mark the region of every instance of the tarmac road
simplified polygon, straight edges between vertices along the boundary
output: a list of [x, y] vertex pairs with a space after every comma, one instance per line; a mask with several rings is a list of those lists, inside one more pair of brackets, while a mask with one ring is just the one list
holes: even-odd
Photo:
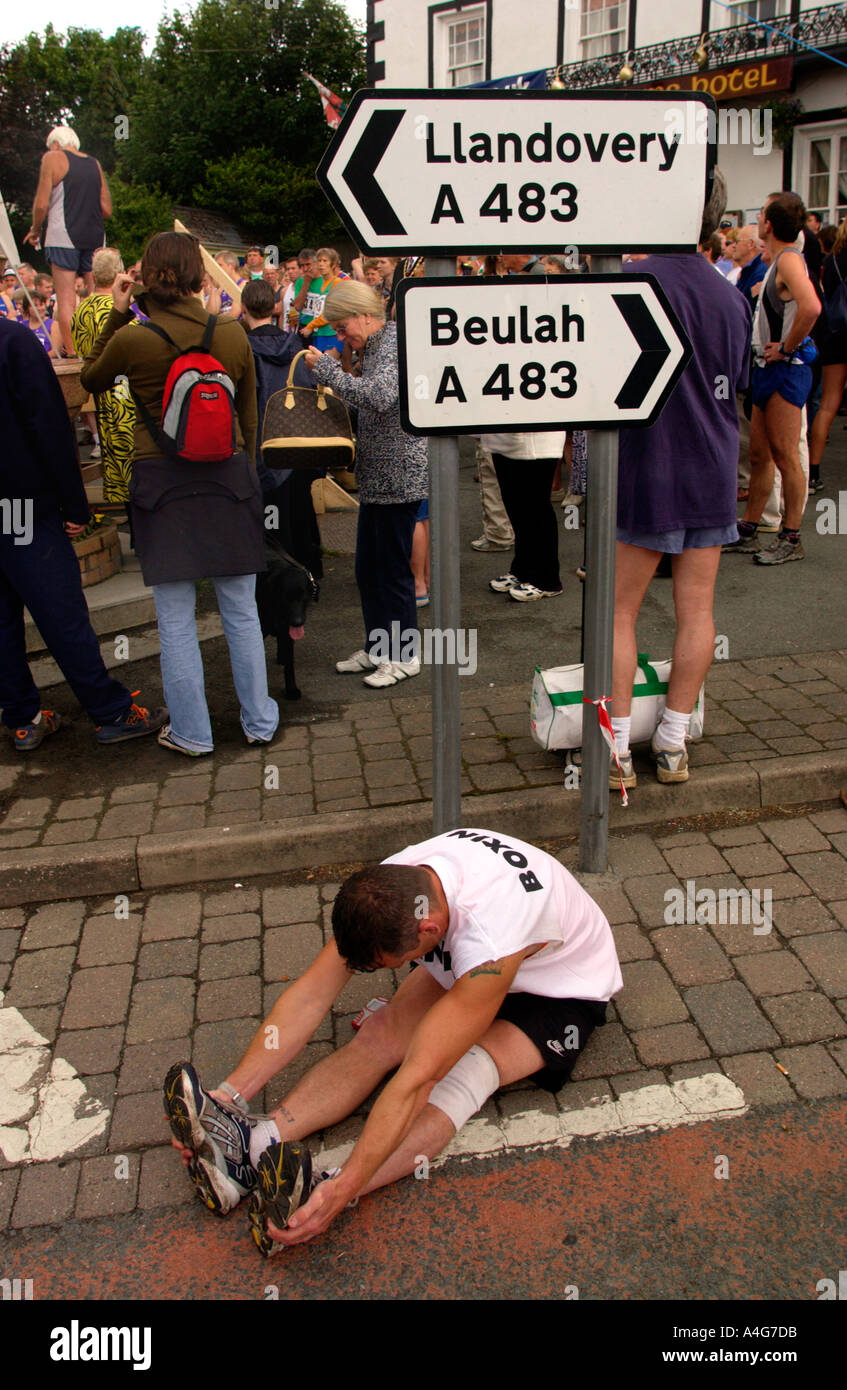
[[[604, 1369], [661, 1369], [663, 1352], [704, 1346], [684, 1339], [674, 1328], [733, 1326], [737, 1338], [709, 1341], [705, 1351], [797, 1353], [793, 1373], [836, 1368], [844, 1315], [834, 1308], [808, 1309], [809, 1302], [831, 1302], [845, 1263], [843, 1208], [847, 1103], [841, 1100], [755, 1108], [742, 1117], [635, 1135], [575, 1141], [569, 1150], [523, 1151], [484, 1160], [452, 1160], [422, 1181], [408, 1180], [359, 1204], [318, 1241], [265, 1262], [255, 1254], [240, 1213], [217, 1221], [198, 1205], [107, 1220], [65, 1223], [60, 1230], [36, 1229], [0, 1243], [0, 1267], [6, 1277], [31, 1278], [36, 1300], [144, 1300], [143, 1311], [126, 1304], [95, 1314], [84, 1303], [52, 1308], [50, 1321], [141, 1321], [178, 1338], [196, 1324], [186, 1300], [439, 1302], [578, 1302], [595, 1306], [567, 1314], [571, 1326], [594, 1333]], [[266, 1338], [277, 1317], [233, 1311], [238, 1343], [215, 1353], [236, 1369], [247, 1330]], [[750, 1328], [796, 1328], [796, 1335], [764, 1341]], [[562, 1324], [556, 1322], [552, 1343], [561, 1349]], [[15, 1314], [34, 1314], [36, 1306], [20, 1304]], [[178, 1300], [167, 1308], [149, 1300]]]

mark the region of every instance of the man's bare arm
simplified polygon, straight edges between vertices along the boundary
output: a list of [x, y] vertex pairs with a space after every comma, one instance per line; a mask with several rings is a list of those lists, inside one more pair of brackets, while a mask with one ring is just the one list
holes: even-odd
[[242, 1059], [227, 1079], [248, 1101], [305, 1046], [339, 994], [349, 981], [352, 973], [341, 958], [334, 941], [329, 941], [303, 975], [282, 994], [255, 1035]]
[[523, 960], [535, 947], [495, 961], [488, 962], [463, 976], [429, 1009], [414, 1035], [403, 1064], [377, 1099], [357, 1144], [339, 1176], [319, 1185], [305, 1206], [291, 1220], [287, 1229], [274, 1235], [284, 1244], [301, 1244], [326, 1230], [340, 1210], [359, 1194], [376, 1171], [402, 1141], [427, 1100], [433, 1085], [487, 1032]]
[[112, 218], [113, 210], [110, 192], [102, 170], [98, 163], [100, 170], [101, 183], [100, 202], [101, 211], [104, 219]]
[[56, 152], [48, 151], [42, 158], [39, 179], [34, 199], [31, 227], [23, 239], [24, 243], [29, 242], [33, 243], [39, 240], [42, 227], [47, 215], [50, 196], [55, 182], [54, 175], [56, 171]]
[[808, 335], [821, 313], [821, 304], [811, 280], [806, 272], [805, 263], [801, 256], [790, 255], [782, 258], [780, 262], [780, 277], [797, 305], [797, 312], [792, 330], [786, 337], [784, 341], [786, 352], [796, 349]]

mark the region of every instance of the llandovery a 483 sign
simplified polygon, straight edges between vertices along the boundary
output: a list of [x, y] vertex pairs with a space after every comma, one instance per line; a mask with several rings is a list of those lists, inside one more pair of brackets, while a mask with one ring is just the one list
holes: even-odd
[[515, 250], [554, 251], [575, 244], [581, 251], [613, 254], [628, 250], [664, 252], [695, 250], [715, 160], [715, 144], [683, 134], [696, 125], [684, 119], [687, 104], [715, 111], [713, 98], [701, 93], [586, 93], [388, 90], [357, 92], [316, 173], [320, 184], [362, 249], [373, 252], [451, 254]]
[[405, 280], [399, 287], [397, 302], [401, 418], [406, 431], [424, 435], [554, 429], [577, 425], [611, 428], [652, 423], [658, 416], [691, 355], [692, 348], [658, 281], [648, 274], [543, 278], [525, 274], [503, 279], [430, 278]]

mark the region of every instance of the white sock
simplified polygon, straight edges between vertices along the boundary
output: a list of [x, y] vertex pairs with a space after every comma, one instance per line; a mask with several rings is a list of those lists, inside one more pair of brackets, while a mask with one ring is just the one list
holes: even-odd
[[631, 717], [621, 718], [612, 717], [611, 722], [612, 728], [615, 738], [616, 750], [619, 756], [629, 752], [631, 723]]
[[678, 712], [666, 707], [661, 720], [654, 736], [654, 743], [657, 748], [667, 750], [678, 750], [684, 748], [690, 725], [691, 715]]
[[34, 725], [36, 725], [40, 723], [42, 719], [42, 712], [39, 710], [37, 714], [33, 718], [30, 722]]
[[250, 1163], [255, 1167], [261, 1154], [271, 1143], [278, 1142], [281, 1136], [277, 1126], [273, 1120], [257, 1120], [252, 1129], [249, 1150]]

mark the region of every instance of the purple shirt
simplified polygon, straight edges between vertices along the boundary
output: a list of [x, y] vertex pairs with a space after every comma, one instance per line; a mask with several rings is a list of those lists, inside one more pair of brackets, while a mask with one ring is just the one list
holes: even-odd
[[746, 386], [750, 336], [750, 312], [742, 296], [701, 255], [656, 255], [624, 267], [624, 276], [650, 273], [660, 282], [693, 347], [694, 354], [656, 423], [647, 429], [620, 429], [618, 526], [631, 531], [652, 532], [732, 525], [737, 517], [737, 470], [739, 435], [735, 391]]

